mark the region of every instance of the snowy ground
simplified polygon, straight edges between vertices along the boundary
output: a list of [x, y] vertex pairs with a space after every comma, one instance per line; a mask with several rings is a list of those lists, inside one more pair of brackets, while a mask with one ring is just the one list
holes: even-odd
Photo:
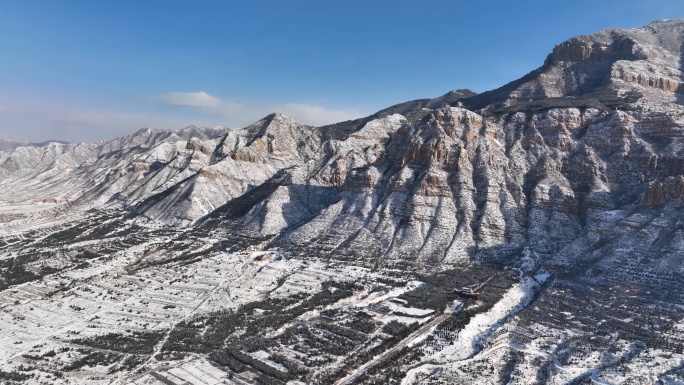
[[[600, 287], [580, 290], [557, 281], [549, 271], [529, 265], [502, 272], [480, 266], [427, 277], [403, 275], [400, 269], [376, 271], [369, 267], [266, 248], [259, 242], [238, 247], [208, 231], [136, 224], [119, 211], [83, 210], [60, 216], [60, 208], [40, 203], [14, 209], [0, 208], [0, 300], [0, 383], [51, 384], [197, 384], [404, 383], [496, 383], [521, 384], [535, 378], [554, 385], [584, 380], [599, 384], [648, 383], [676, 384], [682, 382], [682, 324], [679, 304], [656, 302], [644, 308], [639, 296], [618, 297], [615, 290], [602, 291]], [[479, 303], [458, 297], [452, 289], [466, 286], [478, 289], [484, 298]], [[583, 301], [587, 293], [592, 293], [590, 305]]]

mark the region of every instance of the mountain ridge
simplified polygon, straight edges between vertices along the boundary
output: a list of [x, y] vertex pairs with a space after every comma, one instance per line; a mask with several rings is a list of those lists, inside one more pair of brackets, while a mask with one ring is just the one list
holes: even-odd
[[0, 340], [0, 378], [30, 384], [34, 375], [61, 383], [203, 383], [334, 384], [545, 383], [681, 383], [684, 379], [683, 309], [684, 305], [684, 104], [682, 94], [684, 20], [668, 20], [631, 30], [612, 29], [569, 39], [557, 45], [538, 69], [495, 90], [479, 94], [459, 89], [433, 99], [418, 99], [389, 107], [367, 117], [315, 128], [276, 112], [240, 129], [188, 127], [177, 132], [143, 129], [122, 138], [91, 144], [57, 144], [0, 151]]
[[[452, 241], [429, 247], [432, 230], [405, 237], [422, 239], [421, 253], [428, 255], [451, 244], [475, 246], [485, 239], [486, 228], [509, 228], [496, 239], [507, 245], [508, 230], [528, 227], [530, 219], [514, 219], [503, 212], [504, 201], [529, 216], [532, 202], [549, 193], [539, 191], [548, 182], [567, 201], [557, 214], [574, 218], [560, 227], [580, 228], [585, 221], [582, 208], [569, 209], [614, 186], [632, 184], [640, 186], [611, 194], [622, 196], [644, 196], [642, 202], [664, 202], [677, 191], [678, 176], [667, 170], [657, 180], [643, 181], [644, 175], [606, 164], [609, 153], [618, 163], [670, 153], [679, 161], [679, 123], [677, 89], [660, 82], [644, 82], [627, 77], [616, 69], [633, 68], [674, 68], [672, 34], [683, 21], [659, 21], [633, 30], [614, 29], [572, 38], [556, 46], [539, 69], [498, 89], [479, 94], [466, 90], [455, 90], [435, 99], [420, 99], [391, 106], [365, 118], [314, 128], [275, 112], [242, 129], [188, 127], [177, 131], [143, 129], [126, 137], [84, 150], [77, 158], [86, 165], [90, 150], [97, 153], [96, 169], [76, 166], [75, 153], [56, 154], [53, 163], [46, 163], [42, 172], [54, 173], [54, 166], [65, 162], [61, 169], [77, 178], [90, 195], [57, 198], [80, 202], [119, 203], [136, 210], [146, 218], [187, 226], [271, 179], [279, 171], [290, 170], [291, 186], [274, 189], [276, 208], [269, 195], [258, 207], [271, 213], [260, 219], [261, 227], [237, 226], [260, 236], [292, 237], [281, 205], [298, 205], [287, 201], [304, 199], [293, 192], [294, 186], [301, 186], [302, 195], [315, 188], [332, 189], [348, 199], [396, 199], [404, 218], [395, 223], [378, 217], [365, 225], [384, 223], [392, 231], [382, 236], [397, 240], [396, 231], [412, 233], [412, 220], [437, 214], [435, 204], [463, 220], [441, 237]], [[615, 131], [609, 135], [626, 143], [620, 148], [597, 137], [596, 129]], [[7, 176], [14, 157], [6, 153], [0, 168]], [[669, 127], [670, 134], [652, 131], [650, 122]], [[418, 203], [433, 200], [445, 193], [452, 203]], [[298, 211], [321, 213], [320, 208], [299, 204]], [[403, 183], [409, 183], [400, 195], [386, 195]], [[38, 165], [32, 164], [24, 178], [35, 178]], [[375, 202], [370, 212], [377, 216], [384, 202]], [[500, 198], [489, 197], [492, 184], [498, 186]], [[522, 171], [521, 176], [506, 175], [509, 167]], [[443, 216], [431, 224], [452, 222]], [[589, 174], [580, 171], [587, 165], [594, 165]], [[428, 211], [415, 218], [419, 206]], [[652, 44], [667, 41], [667, 49]], [[646, 136], [634, 136], [635, 129], [643, 131]], [[388, 247], [396, 243], [376, 240]], [[588, 78], [573, 74], [589, 73]], [[667, 107], [665, 114], [655, 110]]]

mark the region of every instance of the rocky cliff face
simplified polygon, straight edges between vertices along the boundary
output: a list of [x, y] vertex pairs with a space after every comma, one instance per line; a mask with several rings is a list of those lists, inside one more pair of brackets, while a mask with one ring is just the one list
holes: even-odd
[[[635, 215], [647, 217], [639, 232], [661, 213], [678, 229], [682, 196], [684, 117], [681, 103], [681, 49], [684, 22], [659, 21], [635, 30], [608, 30], [592, 35], [575, 37], [555, 47], [541, 68], [501, 88], [479, 95], [461, 89], [435, 99], [418, 100], [391, 107], [367, 118], [315, 129], [275, 113], [246, 128], [237, 130], [188, 128], [174, 133], [142, 130], [134, 135], [101, 144], [55, 144], [0, 153], [0, 170], [5, 199], [59, 199], [85, 205], [100, 204], [122, 205], [148, 219], [185, 225], [208, 223], [250, 236], [265, 237], [273, 243], [348, 258], [407, 263], [427, 269], [439, 269], [473, 258], [506, 260], [528, 247], [559, 262], [571, 260], [600, 243], [607, 264], [615, 255], [611, 245], [633, 230], [617, 231]], [[270, 193], [242, 202], [241, 215], [226, 215], [220, 208], [266, 184]], [[646, 247], [677, 249], [680, 229]], [[9, 193], [27, 183], [32, 186], [29, 195]], [[289, 177], [272, 180], [280, 172]]]
[[[243, 129], [189, 127], [178, 132], [144, 130], [117, 140], [94, 144], [50, 144], [0, 151], [0, 207], [11, 207], [0, 214], [0, 251], [5, 252], [0, 278], [3, 306], [17, 303], [8, 287], [70, 269], [75, 281], [58, 284], [63, 291], [79, 280], [117, 289], [163, 277], [164, 282], [129, 303], [147, 305], [147, 299], [161, 297], [157, 311], [140, 310], [141, 317], [180, 307], [173, 324], [165, 318], [155, 326], [161, 346], [179, 344], [170, 351], [207, 354], [207, 346], [225, 355], [223, 340], [198, 343], [226, 325], [226, 313], [219, 312], [193, 323], [188, 318], [206, 302], [216, 310], [235, 300], [246, 306], [258, 294], [264, 303], [244, 308], [260, 323], [264, 315], [284, 322], [271, 332], [248, 327], [233, 344], [255, 356], [236, 355], [240, 364], [223, 358], [232, 371], [252, 365], [260, 377], [282, 369], [275, 382], [296, 375], [313, 383], [331, 383], [334, 377], [380, 355], [378, 335], [398, 336], [395, 343], [410, 332], [360, 327], [363, 310], [387, 323], [385, 308], [401, 306], [400, 322], [426, 322], [424, 341], [397, 353], [396, 361], [376, 371], [375, 383], [473, 383], [576, 383], [614, 378], [616, 383], [678, 383], [682, 378], [684, 282], [684, 98], [682, 84], [684, 20], [664, 20], [633, 30], [610, 30], [571, 39], [555, 47], [541, 67], [502, 87], [479, 95], [463, 90], [392, 106], [366, 118], [315, 128], [275, 113]], [[290, 354], [294, 345], [309, 368], [258, 364], [266, 352]], [[455, 307], [455, 284], [482, 288], [483, 302]], [[131, 314], [112, 304], [111, 323], [104, 323], [106, 334], [115, 323], [128, 334]], [[393, 303], [390, 295], [400, 289], [381, 289], [380, 278], [398, 287], [415, 278], [425, 280]], [[19, 355], [11, 332], [4, 341], [7, 360], [30, 359], [30, 354]], [[347, 282], [304, 300], [318, 284], [328, 279]], [[316, 361], [318, 346], [336, 346], [332, 361]], [[302, 319], [299, 315], [317, 313], [324, 302], [329, 314]], [[101, 293], [88, 307], [118, 298]], [[355, 283], [367, 291], [350, 301]], [[293, 302], [271, 301], [275, 292]], [[431, 310], [408, 309], [428, 302]], [[154, 378], [172, 370], [164, 364]], [[307, 305], [296, 317], [292, 308]], [[39, 227], [50, 214], [50, 227]], [[87, 252], [100, 242], [97, 254]], [[140, 363], [155, 364], [151, 356]], [[90, 264], [80, 262], [102, 255]]]

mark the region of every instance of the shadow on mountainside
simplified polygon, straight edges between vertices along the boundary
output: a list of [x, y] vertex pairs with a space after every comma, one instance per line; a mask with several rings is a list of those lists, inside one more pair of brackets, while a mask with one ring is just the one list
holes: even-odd
[[[276, 201], [284, 198], [286, 202], [280, 205], [281, 218], [286, 222], [283, 231], [287, 231], [298, 226], [319, 215], [322, 210], [339, 200], [341, 191], [338, 187], [333, 187], [297, 184], [291, 184], [290, 176], [286, 171], [282, 170], [271, 178], [260, 185], [254, 187], [244, 194], [229, 201], [204, 217], [197, 222], [200, 227], [225, 227], [252, 234], [261, 232], [267, 221], [281, 219], [277, 218], [269, 219], [268, 205], [273, 197]], [[274, 193], [282, 187], [286, 188], [287, 196], [274, 198]]]

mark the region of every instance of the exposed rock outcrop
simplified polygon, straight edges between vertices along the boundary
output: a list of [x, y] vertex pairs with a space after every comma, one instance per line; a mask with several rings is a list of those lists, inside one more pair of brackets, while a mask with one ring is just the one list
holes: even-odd
[[[635, 231], [628, 213], [650, 215], [653, 208], [670, 207], [669, 218], [677, 218], [684, 201], [682, 174], [684, 167], [684, 109], [681, 104], [681, 47], [684, 43], [684, 21], [660, 21], [636, 30], [611, 30], [571, 39], [555, 47], [541, 68], [499, 89], [477, 95], [463, 89], [433, 99], [423, 99], [392, 106], [369, 117], [318, 128], [302, 124], [280, 114], [272, 114], [246, 128], [233, 130], [188, 128], [174, 133], [144, 129], [133, 135], [97, 145], [52, 144], [42, 147], [20, 147], [10, 152], [0, 152], [0, 189], [7, 192], [31, 181], [35, 197], [64, 196], [84, 205], [118, 204], [135, 211], [143, 218], [186, 226], [210, 217], [204, 224], [230, 233], [270, 240], [273, 245], [381, 263], [408, 263], [426, 269], [440, 269], [473, 258], [498, 261], [518, 255], [525, 248], [564, 264], [601, 241], [604, 246]], [[680, 236], [678, 232], [657, 239], [662, 243]], [[606, 265], [618, 255], [606, 248]], [[211, 215], [222, 208], [231, 215]]]
[[665, 204], [672, 201], [675, 207], [680, 208], [684, 203], [684, 175], [680, 175], [675, 177], [671, 176], [666, 178], [662, 181], [652, 181], [648, 182], [646, 189], [640, 200], [640, 205], [645, 206], [656, 206]]

